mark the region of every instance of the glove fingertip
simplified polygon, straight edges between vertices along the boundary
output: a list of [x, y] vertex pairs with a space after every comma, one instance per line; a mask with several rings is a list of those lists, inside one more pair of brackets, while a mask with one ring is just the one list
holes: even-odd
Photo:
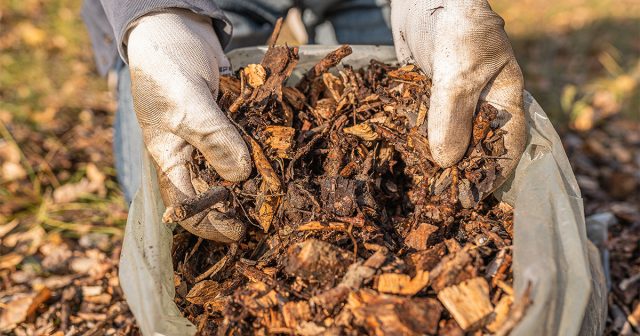
[[247, 146], [235, 129], [233, 127], [230, 132], [226, 134], [219, 134], [217, 138], [217, 146], [207, 148], [203, 153], [207, 159], [213, 166], [221, 177], [230, 182], [238, 182], [246, 180], [252, 172], [251, 156]]
[[446, 168], [454, 165], [462, 159], [466, 151], [467, 145], [453, 145], [449, 143], [435, 141], [437, 142], [433, 143], [430, 140], [430, 147], [434, 161], [441, 167]]
[[427, 116], [428, 139], [431, 152], [435, 162], [442, 167], [449, 167], [455, 164], [461, 160], [465, 154], [470, 141], [472, 129], [472, 120], [476, 101], [475, 95], [471, 95], [467, 92], [459, 92], [450, 88], [446, 85], [445, 88], [437, 88], [432, 91], [431, 106]]
[[235, 153], [234, 158], [230, 158], [226, 159], [233, 162], [217, 169], [218, 173], [226, 180], [232, 182], [238, 182], [246, 180], [250, 176], [252, 169], [251, 163], [248, 151], [245, 153]]
[[207, 213], [207, 219], [216, 230], [216, 235], [212, 239], [220, 242], [231, 243], [240, 241], [243, 237], [246, 231], [246, 225], [242, 222], [235, 218], [227, 216], [214, 210]]

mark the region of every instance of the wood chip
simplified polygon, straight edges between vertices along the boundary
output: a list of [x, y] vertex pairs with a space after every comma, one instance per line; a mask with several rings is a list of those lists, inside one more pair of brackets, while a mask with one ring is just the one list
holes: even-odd
[[266, 72], [263, 66], [259, 64], [248, 64], [243, 70], [245, 74], [247, 79], [247, 83], [253, 88], [257, 88], [264, 85], [266, 77]]
[[442, 306], [436, 300], [428, 298], [405, 298], [382, 294], [377, 294], [369, 290], [362, 290], [355, 293], [350, 294], [348, 301], [348, 306], [355, 318], [355, 323], [363, 327], [372, 335], [409, 335], [432, 334], [436, 332], [442, 310]]
[[377, 290], [383, 293], [407, 295], [415, 295], [427, 286], [429, 282], [429, 272], [418, 271], [415, 277], [413, 278], [406, 274], [384, 273], [378, 276], [377, 281]]
[[468, 331], [481, 326], [489, 315], [494, 311], [489, 298], [489, 286], [486, 280], [480, 277], [476, 277], [456, 285], [445, 288], [438, 292], [438, 298], [451, 314], [463, 330]]
[[284, 159], [288, 159], [291, 158], [292, 141], [295, 134], [295, 130], [291, 127], [281, 126], [276, 126], [273, 125], [265, 127], [264, 131], [268, 136], [265, 142], [271, 149], [275, 150], [277, 156]]
[[282, 313], [285, 325], [290, 328], [295, 329], [299, 326], [301, 322], [311, 320], [312, 316], [310, 307], [308, 301], [300, 301], [296, 302], [292, 301], [286, 303], [282, 308]]
[[490, 332], [495, 333], [503, 326], [507, 319], [510, 311], [510, 308], [513, 302], [513, 296], [506, 295], [501, 298], [495, 306], [494, 311], [493, 320], [487, 326], [487, 328]]

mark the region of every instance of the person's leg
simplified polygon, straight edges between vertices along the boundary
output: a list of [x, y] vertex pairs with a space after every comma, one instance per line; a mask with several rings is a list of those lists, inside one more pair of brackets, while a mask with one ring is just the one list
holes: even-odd
[[131, 92], [131, 83], [128, 65], [121, 62], [116, 68], [117, 74], [117, 109], [114, 124], [114, 137], [113, 146], [116, 171], [118, 180], [128, 203], [130, 203], [141, 182], [142, 157], [143, 153], [141, 153], [143, 146], [142, 134], [135, 114]]
[[345, 44], [376, 45], [392, 45], [393, 41], [390, 26], [390, 8], [387, 0], [349, 0], [327, 1], [319, 2], [310, 0], [303, 2], [303, 19], [308, 31], [310, 43], [327, 44], [333, 44], [338, 43]]
[[224, 48], [228, 51], [237, 48], [261, 45], [264, 45], [271, 34], [275, 23], [278, 18], [284, 17], [289, 9], [294, 6], [294, 0], [213, 0], [220, 7], [231, 22], [233, 26], [233, 34], [230, 43]]

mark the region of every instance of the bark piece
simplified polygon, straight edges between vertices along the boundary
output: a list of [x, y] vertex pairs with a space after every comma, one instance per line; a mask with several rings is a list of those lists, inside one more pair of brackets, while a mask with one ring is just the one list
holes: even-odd
[[396, 70], [389, 71], [388, 74], [389, 77], [403, 80], [411, 82], [422, 81], [427, 79], [427, 77], [420, 73], [415, 65], [411, 64], [408, 64]]
[[472, 136], [472, 146], [475, 146], [479, 143], [486, 138], [487, 134], [491, 131], [491, 122], [496, 118], [498, 113], [497, 109], [490, 105], [486, 104], [480, 106], [480, 111], [476, 115], [473, 125]]
[[336, 112], [336, 103], [334, 99], [328, 98], [324, 98], [317, 101], [315, 107], [312, 112], [318, 119], [323, 120], [329, 120], [335, 116]]
[[308, 281], [317, 281], [327, 287], [332, 287], [344, 274], [353, 259], [353, 255], [349, 252], [341, 249], [331, 244], [315, 239], [310, 239], [303, 242], [291, 246], [287, 252], [288, 256], [285, 268], [286, 272]]
[[407, 263], [418, 271], [431, 271], [442, 259], [447, 253], [444, 243], [439, 243], [426, 250], [412, 253], [408, 255], [406, 259]]
[[377, 294], [369, 290], [361, 290], [356, 293], [352, 293], [349, 297], [349, 301], [348, 306], [351, 310], [354, 316], [356, 324], [362, 326], [372, 335], [412, 335], [435, 334], [442, 310], [442, 306], [436, 300], [428, 298], [406, 298], [383, 294]]
[[281, 182], [278, 176], [275, 172], [269, 161], [265, 155], [260, 145], [253, 139], [248, 137], [252, 154], [252, 158], [258, 172], [266, 183], [266, 186], [269, 191], [276, 193], [280, 191], [281, 187]]
[[283, 88], [283, 95], [286, 101], [295, 109], [300, 110], [304, 108], [306, 98], [304, 94], [294, 87], [287, 86]]
[[263, 85], [256, 88], [252, 93], [249, 99], [250, 103], [248, 105], [257, 112], [264, 111], [270, 99], [274, 99], [279, 102], [282, 102], [283, 85], [285, 81], [290, 75], [298, 61], [298, 48], [289, 48], [285, 46], [276, 46], [268, 49], [261, 63], [268, 75], [265, 80]]
[[374, 141], [380, 138], [378, 135], [368, 123], [362, 123], [350, 127], [344, 128], [343, 131], [344, 133], [354, 135], [364, 140], [369, 141]]
[[321, 188], [321, 200], [322, 204], [328, 211], [333, 213], [338, 216], [350, 216], [356, 211], [358, 200], [357, 192], [362, 183], [359, 181], [352, 179], [347, 179], [339, 176], [337, 177], [327, 178], [322, 181]]
[[277, 209], [280, 204], [281, 197], [278, 195], [273, 195], [269, 182], [264, 179], [260, 187], [260, 194], [256, 198], [256, 206], [258, 209], [257, 215], [257, 219], [262, 228], [263, 228], [264, 232], [268, 232], [269, 228], [270, 228], [276, 213]]
[[322, 307], [328, 311], [333, 310], [336, 305], [344, 301], [351, 291], [360, 289], [363, 283], [367, 281], [373, 277], [377, 269], [383, 264], [387, 257], [388, 250], [383, 248], [377, 251], [363, 263], [357, 262], [350, 265], [347, 272], [341, 281], [337, 286], [311, 298], [310, 302], [314, 304]]
[[455, 253], [445, 256], [431, 272], [431, 285], [434, 290], [438, 292], [446, 287], [457, 284], [463, 281], [476, 277], [478, 273], [479, 266], [476, 260], [478, 260], [477, 251], [473, 250], [469, 247], [466, 247]]
[[438, 231], [438, 227], [430, 224], [424, 223], [420, 223], [417, 228], [413, 230], [409, 233], [405, 239], [405, 244], [410, 247], [416, 250], [421, 251], [425, 250], [428, 246], [427, 242], [428, 242], [430, 236], [437, 231]]
[[248, 64], [243, 70], [246, 77], [247, 84], [253, 88], [257, 88], [261, 86], [265, 83], [266, 77], [267, 76], [266, 71], [261, 64]]

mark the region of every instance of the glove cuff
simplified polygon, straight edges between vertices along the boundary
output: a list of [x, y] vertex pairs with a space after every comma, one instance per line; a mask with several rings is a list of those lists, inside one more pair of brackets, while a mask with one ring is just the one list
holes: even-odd
[[[132, 42], [130, 37], [136, 30], [136, 34], [140, 34], [143, 40], [156, 41], [156, 43], [166, 43], [168, 48], [190, 48], [182, 43], [184, 36], [190, 36], [196, 38], [189, 40], [209, 45], [213, 54], [211, 56], [218, 60], [218, 68], [221, 73], [228, 73], [230, 70], [230, 66], [217, 35], [212, 27], [212, 18], [205, 15], [201, 15], [189, 10], [180, 8], [168, 8], [147, 14], [132, 22], [123, 42], [127, 47], [128, 52], [128, 44]], [[140, 36], [136, 41], [140, 42]], [[151, 49], [146, 52], [153, 52]]]

